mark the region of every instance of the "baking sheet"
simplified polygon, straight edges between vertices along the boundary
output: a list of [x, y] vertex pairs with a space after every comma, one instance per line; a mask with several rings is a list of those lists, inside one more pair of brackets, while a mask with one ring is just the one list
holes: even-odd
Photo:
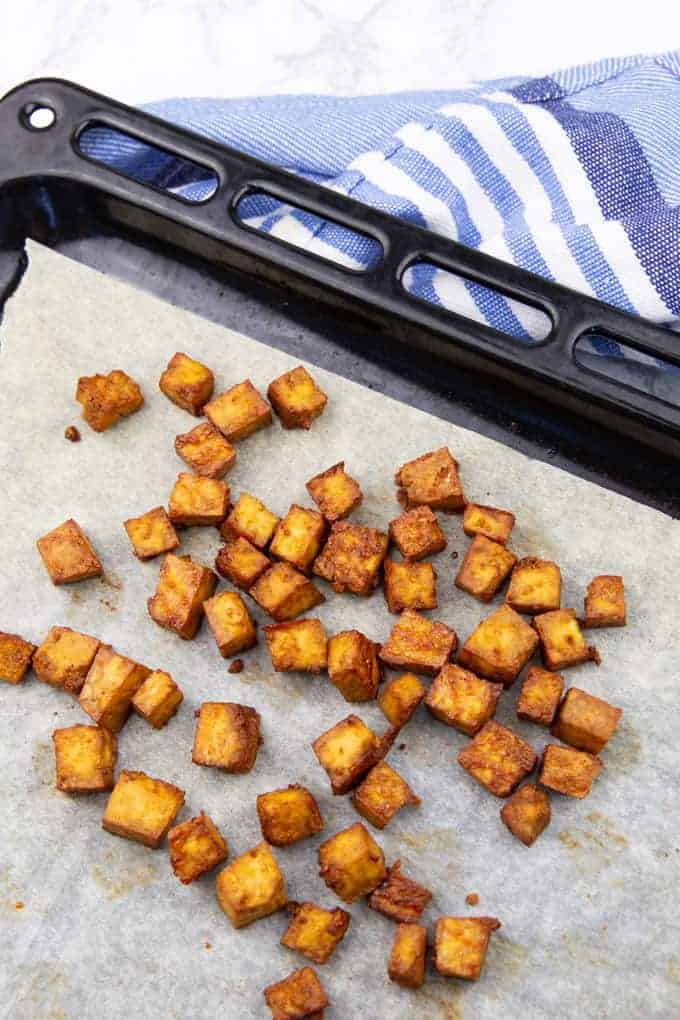
[[[514, 552], [557, 558], [564, 574], [564, 605], [580, 606], [586, 583], [595, 573], [623, 573], [628, 591], [629, 627], [594, 633], [604, 661], [567, 671], [567, 681], [624, 708], [623, 723], [603, 755], [606, 767], [585, 802], [553, 797], [553, 822], [530, 850], [513, 839], [498, 818], [502, 803], [477, 786], [454, 761], [465, 738], [419, 711], [388, 758], [423, 799], [420, 809], [404, 809], [377, 839], [390, 862], [399, 857], [406, 873], [432, 887], [434, 899], [424, 918], [473, 913], [497, 916], [504, 927], [492, 938], [483, 978], [474, 986], [430, 974], [422, 990], [412, 993], [390, 984], [385, 973], [394, 925], [362, 904], [352, 905], [350, 931], [327, 965], [317, 969], [332, 1001], [327, 1017], [443, 1018], [569, 1017], [666, 1018], [680, 1014], [679, 848], [678, 809], [680, 661], [677, 580], [680, 575], [680, 525], [664, 515], [321, 370], [313, 371], [330, 398], [326, 412], [309, 433], [272, 427], [244, 440], [229, 480], [233, 493], [250, 490], [280, 514], [293, 502], [308, 503], [304, 480], [342, 458], [361, 485], [365, 500], [354, 519], [383, 528], [399, 512], [392, 479], [397, 464], [446, 443], [459, 460], [467, 497], [515, 510]], [[245, 672], [230, 676], [206, 628], [190, 643], [156, 626], [146, 614], [146, 599], [155, 589], [160, 560], [142, 564], [132, 555], [121, 521], [166, 501], [181, 463], [173, 451], [173, 437], [196, 423], [157, 391], [159, 373], [175, 350], [185, 350], [214, 368], [217, 393], [248, 375], [259, 388], [296, 363], [291, 357], [185, 312], [31, 243], [27, 275], [5, 309], [0, 360], [0, 466], [3, 480], [0, 537], [0, 627], [38, 643], [54, 623], [93, 633], [124, 653], [173, 674], [186, 695], [178, 715], [160, 732], [133, 716], [119, 736], [119, 767], [145, 770], [187, 790], [182, 819], [206, 809], [228, 838], [232, 858], [260, 841], [255, 795], [293, 781], [307, 785], [319, 800], [326, 828], [319, 838], [277, 852], [291, 899], [338, 903], [317, 875], [316, 848], [324, 838], [357, 819], [348, 798], [334, 798], [309, 745], [315, 737], [353, 710], [379, 730], [386, 724], [375, 705], [349, 706], [324, 677], [272, 674], [263, 645], [244, 655]], [[53, 790], [52, 728], [88, 721], [74, 700], [31, 677], [17, 688], [0, 684], [3, 730], [0, 746], [0, 891], [0, 1016], [10, 1018], [172, 1018], [219, 1015], [240, 1020], [267, 1016], [261, 989], [306, 962], [277, 943], [287, 923], [282, 913], [235, 932], [216, 904], [213, 874], [186, 888], [170, 872], [166, 848], [155, 852], [105, 833], [99, 828], [106, 795], [75, 799]], [[255, 706], [261, 714], [264, 742], [251, 774], [234, 777], [190, 764], [194, 709], [204, 700], [231, 700]], [[121, 367], [140, 382], [147, 402], [140, 412], [99, 436], [80, 423], [73, 395], [77, 376]], [[106, 577], [58, 589], [51, 585], [34, 548], [35, 538], [72, 515], [80, 522], [101, 556]], [[441, 608], [432, 615], [454, 626], [463, 640], [488, 609], [454, 588], [451, 552], [466, 549], [459, 517], [442, 517], [449, 547], [435, 559]], [[352, 626], [383, 640], [393, 622], [379, 592], [369, 599], [335, 595], [320, 581], [329, 601], [317, 611], [329, 633]], [[546, 731], [514, 718], [517, 687], [505, 694], [496, 716], [542, 750]], [[219, 545], [214, 528], [186, 530], [180, 550], [210, 564]], [[68, 444], [62, 433], [71, 422], [81, 426], [82, 443]], [[470, 891], [480, 894], [477, 909], [464, 905]]]

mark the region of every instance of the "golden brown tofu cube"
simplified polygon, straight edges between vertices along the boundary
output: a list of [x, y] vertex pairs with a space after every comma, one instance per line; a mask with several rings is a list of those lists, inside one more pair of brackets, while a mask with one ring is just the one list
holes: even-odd
[[269, 559], [248, 541], [240, 536], [236, 537], [232, 535], [218, 552], [215, 562], [215, 568], [217, 572], [229, 580], [236, 586], [248, 591], [271, 566]]
[[131, 709], [131, 702], [134, 695], [151, 672], [147, 667], [117, 653], [109, 645], [100, 645], [88, 672], [78, 698], [81, 708], [100, 726], [115, 732], [119, 731], [125, 723]]
[[168, 516], [174, 525], [186, 526], [219, 524], [225, 517], [229, 508], [229, 487], [219, 479], [208, 478], [181, 472], [178, 477], [170, 496], [168, 504]]
[[549, 670], [557, 671], [592, 660], [599, 664], [599, 655], [595, 647], [587, 645], [574, 609], [561, 609], [535, 616], [533, 623], [539, 637], [544, 664]]
[[259, 795], [256, 804], [263, 838], [270, 844], [276, 846], [287, 846], [317, 834], [323, 830], [323, 823], [316, 800], [306, 788], [298, 785], [291, 785], [286, 788]]
[[234, 928], [240, 928], [282, 909], [287, 903], [284, 880], [275, 857], [267, 843], [262, 842], [237, 858], [216, 877], [216, 892], [219, 904], [230, 920]]
[[534, 653], [538, 644], [538, 636], [532, 627], [507, 605], [502, 605], [479, 624], [461, 648], [458, 661], [460, 665], [488, 679], [500, 681], [507, 687], [511, 685]]
[[227, 843], [213, 822], [205, 813], [201, 814], [174, 827], [168, 832], [168, 846], [173, 872], [182, 884], [189, 884], [208, 872], [227, 859], [228, 855]]
[[123, 770], [109, 798], [102, 821], [102, 827], [109, 832], [141, 843], [152, 848], [158, 848], [175, 819], [184, 802], [184, 791], [172, 784], [149, 776], [143, 772]]
[[455, 651], [457, 643], [456, 633], [443, 623], [430, 621], [413, 610], [405, 610], [395, 624], [386, 643], [382, 647], [379, 654], [382, 663], [397, 669], [404, 667], [420, 673], [433, 676], [442, 669]]
[[133, 710], [143, 718], [155, 728], [162, 728], [177, 711], [179, 706], [183, 699], [183, 694], [171, 676], [167, 672], [155, 670], [147, 678], [135, 694], [131, 702]]
[[555, 721], [551, 729], [551, 734], [564, 743], [596, 755], [604, 748], [615, 731], [622, 714], [622, 710], [577, 688], [571, 688], [567, 693], [560, 707]]
[[260, 731], [260, 715], [254, 708], [233, 703], [204, 702], [199, 709], [192, 752], [192, 760], [195, 764], [222, 769], [230, 773], [248, 773], [254, 765], [261, 742]]
[[592, 579], [588, 585], [584, 606], [583, 627], [590, 628], [616, 626], [624, 626], [626, 622], [626, 611], [624, 585], [623, 578], [617, 575], [600, 575]]
[[360, 702], [373, 700], [376, 696], [382, 675], [382, 668], [378, 659], [378, 645], [356, 630], [352, 630], [339, 633], [330, 638], [328, 644], [328, 668], [329, 680], [342, 694], [347, 702]]
[[401, 872], [401, 863], [398, 859], [388, 870], [386, 880], [372, 892], [368, 899], [368, 907], [400, 923], [412, 923], [418, 920], [432, 898], [431, 891], [405, 876]]
[[383, 745], [381, 740], [361, 719], [354, 715], [349, 715], [324, 733], [312, 743], [312, 748], [319, 762], [329, 776], [333, 793], [337, 795], [345, 794], [355, 787], [372, 767], [379, 761], [383, 753]]
[[375, 529], [340, 521], [332, 525], [331, 532], [323, 549], [314, 562], [314, 573], [328, 581], [336, 592], [342, 593], [346, 591], [365, 596], [370, 594], [379, 583], [379, 572], [387, 551], [389, 540], [387, 534]]
[[463, 529], [466, 535], [473, 537], [477, 535], [481, 535], [505, 546], [515, 523], [515, 516], [510, 512], [483, 505], [473, 504], [467, 504], [464, 511], [463, 522]]
[[115, 370], [105, 375], [97, 374], [91, 377], [79, 377], [76, 392], [76, 401], [81, 404], [83, 418], [94, 431], [101, 432], [109, 428], [122, 418], [131, 415], [143, 405], [144, 401], [141, 391], [137, 383], [121, 370]]
[[258, 642], [254, 623], [242, 598], [238, 593], [225, 591], [217, 594], [203, 603], [206, 617], [221, 656], [226, 659], [254, 646]]
[[288, 621], [293, 619], [319, 604], [325, 602], [325, 598], [310, 579], [287, 562], [279, 562], [269, 568], [248, 591], [251, 596], [271, 618], [278, 622]]
[[531, 557], [527, 557], [517, 562], [513, 570], [505, 601], [517, 612], [534, 614], [559, 609], [561, 601], [561, 589], [562, 583], [560, 569], [556, 563]]
[[405, 560], [397, 561], [386, 559], [384, 563], [384, 589], [386, 602], [390, 612], [398, 614], [407, 609], [416, 609], [429, 610], [437, 607], [436, 581], [437, 576], [432, 564]]
[[65, 627], [51, 627], [47, 637], [34, 654], [32, 666], [35, 674], [39, 680], [60, 687], [76, 695], [80, 692], [100, 645], [99, 639], [77, 632]]
[[64, 792], [75, 793], [90, 793], [111, 790], [114, 785], [114, 770], [117, 753], [117, 738], [107, 730], [97, 726], [75, 725], [67, 728], [58, 729], [53, 732], [56, 772], [56, 788]]
[[313, 420], [321, 415], [327, 403], [327, 397], [316, 384], [307, 370], [301, 365], [273, 380], [268, 387], [267, 395], [283, 426], [288, 429], [297, 428], [309, 429]]
[[490, 602], [502, 586], [516, 561], [516, 557], [504, 546], [481, 535], [475, 535], [469, 546], [455, 579], [455, 586], [484, 602]]
[[212, 395], [214, 386], [214, 376], [209, 368], [181, 352], [176, 352], [170, 360], [159, 381], [159, 388], [173, 403], [196, 416], [200, 415], [203, 407]]
[[430, 452], [402, 465], [395, 475], [395, 483], [398, 487], [397, 498], [407, 508], [426, 505], [435, 510], [441, 510], [451, 512], [463, 510], [465, 501], [458, 473], [458, 465], [446, 446]]
[[547, 726], [551, 726], [561, 698], [564, 686], [564, 679], [560, 674], [551, 672], [535, 666], [530, 666], [520, 691], [516, 709], [518, 717], [537, 724]]
[[270, 553], [278, 559], [288, 562], [304, 573], [309, 573], [326, 531], [326, 523], [322, 515], [314, 510], [296, 505], [292, 505], [287, 513], [277, 526], [270, 547]]
[[148, 560], [160, 554], [172, 551], [179, 545], [179, 538], [175, 529], [166, 512], [165, 507], [159, 506], [137, 517], [124, 521], [124, 527], [132, 545], [135, 556], [141, 560]]
[[271, 424], [272, 420], [271, 408], [248, 379], [211, 400], [202, 410], [211, 423], [231, 442], [238, 441]]
[[235, 449], [214, 426], [207, 422], [200, 424], [188, 432], [176, 436], [174, 444], [176, 453], [197, 475], [217, 479], [223, 477], [235, 463], [237, 454]]
[[417, 561], [442, 551], [446, 546], [446, 539], [432, 510], [427, 506], [420, 506], [406, 511], [396, 519], [389, 523], [389, 535], [403, 557], [408, 560]]
[[496, 918], [484, 917], [442, 917], [437, 920], [435, 930], [434, 966], [439, 973], [445, 976], [475, 981], [479, 979], [485, 961], [490, 934], [502, 926]]
[[264, 996], [268, 1006], [272, 1013], [272, 1020], [300, 1020], [305, 1017], [311, 1020], [323, 1017], [323, 1010], [329, 1003], [322, 986], [313, 970], [307, 967], [291, 974], [283, 980], [264, 989]]
[[449, 664], [444, 666], [434, 679], [425, 698], [425, 704], [433, 716], [448, 725], [469, 736], [473, 736], [494, 716], [499, 698], [503, 691], [503, 685], [489, 682], [456, 665]]
[[326, 910], [310, 902], [298, 903], [289, 901], [287, 909], [291, 917], [289, 925], [281, 940], [281, 944], [300, 953], [316, 964], [325, 964], [346, 933], [351, 919], [350, 914], [340, 908]]
[[101, 563], [93, 547], [74, 519], [69, 519], [39, 539], [36, 544], [44, 565], [54, 585], [59, 585], [101, 576], [104, 572]]
[[513, 835], [527, 846], [531, 846], [550, 822], [551, 812], [549, 799], [545, 791], [533, 784], [527, 783], [518, 789], [506, 802], [500, 812], [501, 819]]
[[7, 682], [14, 685], [19, 684], [23, 678], [30, 665], [36, 646], [26, 641], [18, 635], [0, 632], [0, 680]]
[[327, 667], [327, 639], [322, 624], [315, 617], [267, 626], [263, 628], [268, 649], [274, 670], [278, 672], [287, 672], [296, 671], [318, 673]]
[[382, 760], [372, 768], [353, 793], [353, 804], [357, 812], [377, 828], [383, 829], [400, 809], [409, 805], [418, 806], [421, 802], [401, 776]]
[[427, 928], [417, 923], [399, 923], [396, 929], [388, 965], [388, 975], [391, 981], [408, 988], [420, 988], [424, 981], [425, 961], [427, 945]]
[[213, 594], [218, 578], [210, 569], [192, 561], [188, 555], [180, 557], [170, 553], [164, 558], [161, 568], [156, 593], [147, 600], [148, 611], [153, 620], [164, 628], [175, 631], [179, 636], [186, 640], [193, 638], [198, 630], [204, 611], [204, 603]]
[[411, 673], [404, 673], [388, 682], [383, 689], [378, 699], [379, 706], [388, 720], [395, 728], [400, 729], [408, 722], [425, 695], [425, 689], [415, 675]]
[[590, 791], [593, 782], [603, 766], [601, 760], [590, 753], [556, 745], [545, 745], [538, 778], [541, 784], [559, 793], [579, 799], [585, 798]]
[[344, 471], [344, 461], [341, 461], [309, 480], [306, 484], [307, 490], [326, 520], [332, 523], [348, 516], [362, 502], [362, 494], [359, 485]]
[[258, 549], [264, 549], [270, 541], [279, 522], [280, 518], [269, 510], [262, 502], [255, 497], [247, 493], [242, 493], [225, 521], [221, 526], [221, 531], [224, 538], [228, 538], [230, 534], [240, 536], [247, 540]]
[[457, 757], [458, 762], [472, 777], [494, 795], [500, 797], [507, 797], [533, 769], [536, 763], [536, 754], [528, 743], [505, 727], [492, 720], [483, 727], [469, 743], [462, 748]]
[[319, 848], [318, 855], [320, 868], [319, 873], [324, 882], [345, 902], [350, 903], [370, 893], [383, 882], [387, 874], [382, 850], [370, 835], [362, 823], [356, 823], [327, 839]]

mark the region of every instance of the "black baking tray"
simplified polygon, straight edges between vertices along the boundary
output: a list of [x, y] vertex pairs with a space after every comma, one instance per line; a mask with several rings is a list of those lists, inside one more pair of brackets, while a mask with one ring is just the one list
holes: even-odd
[[[0, 284], [6, 297], [21, 278], [24, 238], [32, 237], [101, 270], [129, 280], [166, 299], [373, 388], [680, 517], [680, 402], [672, 385], [660, 396], [650, 388], [594, 372], [574, 359], [574, 344], [592, 332], [623, 343], [654, 362], [680, 369], [678, 337], [670, 331], [552, 283], [83, 88], [64, 81], [42, 79], [20, 85], [0, 101]], [[545, 312], [553, 324], [546, 339], [529, 345], [409, 295], [401, 282], [407, 267], [423, 259]], [[383, 257], [366, 272], [357, 273], [244, 226], [234, 212], [239, 199], [256, 190], [375, 239], [382, 247]], [[195, 204], [89, 159], [81, 147], [82, 133], [93, 126], [109, 128], [206, 168], [218, 181], [210, 200]], [[41, 130], [31, 126], [35, 109], [52, 111], [53, 124]]]

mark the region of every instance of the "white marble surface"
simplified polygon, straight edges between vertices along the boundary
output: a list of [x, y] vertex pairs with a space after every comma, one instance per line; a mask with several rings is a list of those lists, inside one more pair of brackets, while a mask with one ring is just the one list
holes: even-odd
[[609, 55], [662, 50], [680, 45], [680, 15], [675, 0], [570, 0], [565, 5], [543, 0], [22, 0], [5, 0], [0, 38], [0, 94], [27, 78], [46, 75], [64, 76], [133, 104], [178, 95], [236, 96], [285, 92], [333, 92], [355, 94], [403, 89], [444, 88], [472, 79], [519, 73], [536, 73]]

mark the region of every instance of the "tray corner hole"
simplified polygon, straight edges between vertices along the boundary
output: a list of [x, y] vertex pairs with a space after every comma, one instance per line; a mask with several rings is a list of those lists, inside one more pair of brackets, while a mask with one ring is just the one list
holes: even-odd
[[22, 108], [20, 117], [24, 126], [33, 131], [44, 131], [53, 127], [57, 120], [57, 116], [55, 110], [45, 103], [28, 103]]
[[653, 397], [676, 407], [680, 406], [680, 365], [659, 355], [649, 354], [639, 349], [631, 343], [609, 334], [600, 329], [593, 329], [581, 334], [573, 344], [573, 357], [576, 364], [587, 371], [614, 381], [633, 390]]

